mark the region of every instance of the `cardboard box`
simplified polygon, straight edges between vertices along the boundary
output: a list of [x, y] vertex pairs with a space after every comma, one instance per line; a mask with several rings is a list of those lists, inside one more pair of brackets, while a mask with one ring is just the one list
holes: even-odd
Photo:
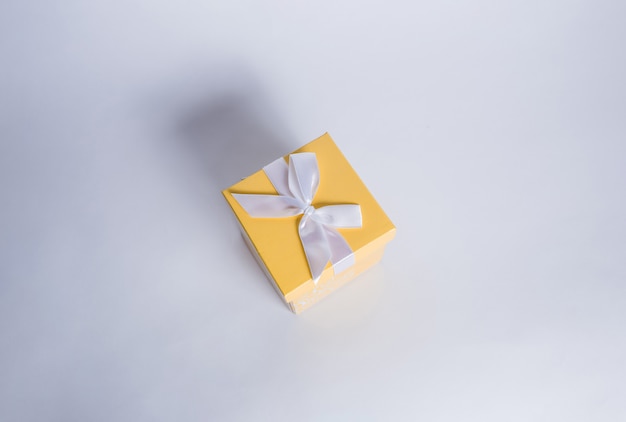
[[225, 197], [237, 218], [244, 239], [278, 293], [293, 312], [298, 313], [309, 307], [374, 265], [381, 259], [386, 245], [395, 235], [395, 227], [327, 133], [290, 154], [280, 159], [223, 191]]

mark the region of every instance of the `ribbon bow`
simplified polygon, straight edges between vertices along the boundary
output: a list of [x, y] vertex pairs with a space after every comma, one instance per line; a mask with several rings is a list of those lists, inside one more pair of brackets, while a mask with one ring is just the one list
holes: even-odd
[[326, 265], [330, 261], [336, 274], [341, 272], [354, 264], [354, 256], [351, 248], [336, 228], [362, 228], [362, 219], [360, 205], [352, 204], [331, 205], [316, 208], [311, 205], [319, 184], [319, 171], [315, 153], [299, 153], [289, 155], [289, 165], [281, 158], [264, 167], [264, 171], [279, 195], [247, 194], [234, 194], [232, 195], [251, 217], [264, 218], [283, 218], [302, 214], [298, 227], [300, 238], [314, 283], [317, 284]]

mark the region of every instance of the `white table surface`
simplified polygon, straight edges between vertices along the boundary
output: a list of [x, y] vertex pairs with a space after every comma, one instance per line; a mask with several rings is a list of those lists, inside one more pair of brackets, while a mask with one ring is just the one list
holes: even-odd
[[[626, 421], [626, 8], [623, 1], [478, 1], [474, 2], [244, 1], [7, 1], [0, 3], [0, 420], [5, 421], [557, 421]], [[399, 229], [380, 265], [301, 316], [289, 314], [247, 250], [219, 190], [328, 130]]]

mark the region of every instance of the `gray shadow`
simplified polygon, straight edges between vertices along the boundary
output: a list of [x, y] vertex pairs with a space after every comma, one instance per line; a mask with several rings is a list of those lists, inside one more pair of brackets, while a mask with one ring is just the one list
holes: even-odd
[[[256, 81], [248, 79], [230, 84], [230, 88], [189, 105], [183, 112], [176, 125], [176, 137], [199, 165], [206, 169], [206, 173], [215, 186], [221, 189], [225, 189], [241, 179], [248, 176], [279, 157], [285, 155], [297, 147], [282, 121], [278, 118], [270, 101]], [[286, 141], [291, 138], [291, 142]]]
[[176, 108], [168, 113], [168, 121], [173, 122], [168, 142], [175, 142], [175, 149], [182, 153], [185, 165], [192, 166], [195, 179], [190, 181], [187, 186], [192, 185], [191, 192], [201, 208], [212, 209], [211, 233], [214, 239], [219, 239], [226, 245], [233, 245], [234, 249], [228, 253], [236, 254], [241, 265], [254, 269], [259, 278], [248, 280], [256, 285], [263, 284], [263, 291], [274, 299], [273, 303], [288, 312], [261, 270], [242, 239], [234, 243], [225, 240], [240, 236], [236, 221], [227, 203], [222, 197], [221, 190], [258, 171], [274, 160], [289, 153], [299, 146], [297, 140], [288, 129], [258, 80], [242, 69], [224, 69], [224, 71], [212, 73], [214, 77], [193, 84], [193, 93], [187, 93], [187, 99], [176, 99]]

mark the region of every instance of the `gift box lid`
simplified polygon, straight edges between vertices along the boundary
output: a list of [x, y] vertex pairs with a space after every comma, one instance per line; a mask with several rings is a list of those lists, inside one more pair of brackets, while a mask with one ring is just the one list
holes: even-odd
[[[263, 218], [251, 217], [235, 199], [232, 193], [276, 195], [276, 190], [263, 170], [259, 170], [255, 173], [226, 189], [222, 192], [232, 209], [242, 228], [276, 286], [288, 302], [311, 290], [315, 287], [298, 231], [298, 222], [302, 215], [278, 218]], [[324, 135], [291, 153], [312, 152], [316, 154], [319, 171], [319, 186], [311, 204], [316, 208], [328, 205], [345, 204], [357, 204], [361, 206], [362, 228], [337, 229], [354, 252], [383, 238], [387, 241], [392, 238], [395, 232], [395, 227], [329, 135]], [[330, 262], [324, 271], [323, 278], [332, 277], [332, 270]], [[283, 157], [288, 160], [289, 155]]]

